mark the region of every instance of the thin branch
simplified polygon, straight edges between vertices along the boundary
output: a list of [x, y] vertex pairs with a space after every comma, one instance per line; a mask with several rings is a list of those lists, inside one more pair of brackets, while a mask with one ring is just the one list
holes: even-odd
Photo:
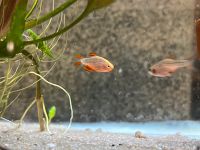
[[26, 29], [28, 29], [33, 27], [46, 21], [55, 16], [61, 12], [65, 9], [67, 8], [77, 1], [78, 0], [68, 0], [68, 1], [64, 3], [60, 6], [58, 7], [53, 11], [52, 11], [49, 13], [37, 19], [31, 20], [27, 22], [26, 21], [25, 28]]
[[35, 104], [36, 100], [33, 100], [26, 109], [22, 116], [21, 116], [18, 127], [20, 127], [22, 124], [22, 122], [27, 113], [34, 104]]
[[59, 88], [64, 91], [66, 95], [67, 95], [69, 99], [69, 103], [71, 112], [71, 115], [69, 125], [68, 124], [67, 130], [71, 127], [73, 116], [73, 110], [71, 97], [69, 93], [61, 86], [50, 82], [48, 81], [43, 77], [41, 75], [31, 71], [31, 72], [28, 73], [33, 74], [40, 77], [43, 81], [51, 85]]
[[49, 40], [64, 33], [80, 22], [80, 21], [88, 15], [88, 11], [83, 11], [83, 13], [75, 20], [70, 24], [62, 29], [58, 30], [60, 31], [54, 33], [42, 38], [36, 40], [28, 41], [24, 41], [24, 45], [36, 44], [36, 43], [44, 41]]
[[31, 15], [38, 3], [38, 0], [35, 0], [30, 10], [27, 14], [25, 18], [26, 19]]

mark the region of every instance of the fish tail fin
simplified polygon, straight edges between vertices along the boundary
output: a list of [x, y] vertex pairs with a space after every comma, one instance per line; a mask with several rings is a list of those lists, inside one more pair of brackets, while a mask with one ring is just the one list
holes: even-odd
[[76, 53], [75, 58], [80, 59], [84, 58], [82, 55], [78, 54], [77, 55]]
[[185, 68], [191, 70], [193, 67], [193, 61], [191, 60], [182, 60], [178, 63], [181, 63], [177, 65], [177, 70], [182, 69], [180, 68]]
[[191, 68], [193, 64], [193, 60], [186, 60], [184, 63], [184, 67], [190, 68], [190, 66]]

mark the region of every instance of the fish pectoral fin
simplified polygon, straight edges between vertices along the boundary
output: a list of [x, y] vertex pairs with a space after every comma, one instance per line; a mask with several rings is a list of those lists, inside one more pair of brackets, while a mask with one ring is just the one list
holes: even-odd
[[81, 65], [81, 62], [75, 62], [74, 65], [78, 67], [79, 66]]
[[84, 66], [83, 69], [86, 71], [90, 72], [94, 72], [95, 71], [88, 66]]
[[171, 77], [173, 75], [171, 74], [170, 73], [165, 76], [167, 77]]
[[96, 56], [96, 53], [94, 52], [90, 52], [89, 55], [90, 57], [95, 56]]

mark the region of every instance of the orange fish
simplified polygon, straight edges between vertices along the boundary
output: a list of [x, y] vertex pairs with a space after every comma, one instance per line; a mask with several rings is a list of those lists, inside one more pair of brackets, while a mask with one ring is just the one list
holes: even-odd
[[161, 77], [168, 77], [170, 76], [179, 69], [181, 68], [188, 67], [188, 68], [192, 67], [192, 62], [194, 61], [185, 59], [181, 60], [167, 59], [165, 59], [155, 64], [151, 67], [150, 66], [149, 73], [150, 74], [154, 76]]
[[80, 55], [81, 54], [76, 55], [76, 58], [80, 59], [80, 61], [75, 63], [75, 65], [80, 66], [78, 65], [82, 65], [84, 70], [91, 72], [110, 72], [114, 69], [114, 65], [110, 62], [104, 58], [96, 55], [95, 53], [89, 53], [89, 57], [84, 57]]

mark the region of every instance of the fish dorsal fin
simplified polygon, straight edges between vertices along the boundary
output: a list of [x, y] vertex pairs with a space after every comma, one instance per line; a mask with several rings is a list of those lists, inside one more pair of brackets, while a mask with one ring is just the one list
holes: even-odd
[[79, 54], [78, 54], [76, 54], [75, 57], [79, 59], [85, 58], [81, 55]]
[[165, 58], [170, 59], [177, 59], [176, 55], [170, 52], [165, 56]]
[[94, 52], [90, 52], [89, 55], [91, 57], [96, 56], [96, 53]]

